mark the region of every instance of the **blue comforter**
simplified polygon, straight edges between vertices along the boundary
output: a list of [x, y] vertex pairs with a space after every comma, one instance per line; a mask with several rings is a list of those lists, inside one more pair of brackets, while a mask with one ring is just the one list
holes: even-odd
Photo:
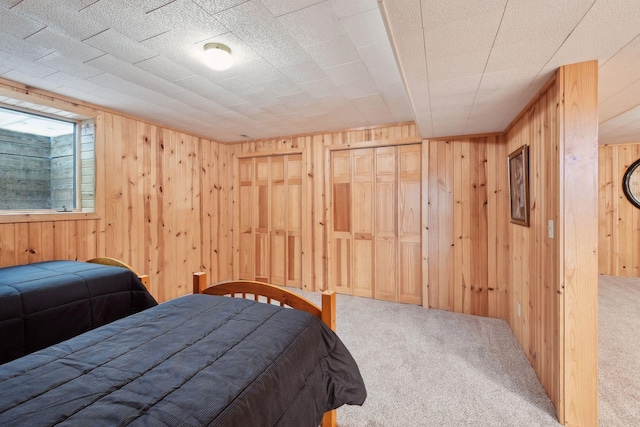
[[158, 305], [134, 273], [127, 269], [75, 261], [51, 261], [4, 268], [0, 268], [0, 364], [70, 338], [113, 321], [153, 306]]
[[305, 312], [247, 300], [205, 295], [189, 295], [159, 305], [48, 348], [0, 366], [0, 425], [48, 426], [53, 425], [101, 426], [128, 425], [151, 426], [266, 426], [317, 427], [324, 412], [345, 404], [362, 404], [366, 396], [366, 389], [355, 361], [339, 338], [317, 318]]

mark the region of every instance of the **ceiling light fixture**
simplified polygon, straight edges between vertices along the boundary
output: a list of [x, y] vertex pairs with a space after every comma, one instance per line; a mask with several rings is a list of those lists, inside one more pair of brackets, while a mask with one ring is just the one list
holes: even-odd
[[205, 57], [205, 63], [211, 68], [217, 70], [225, 70], [229, 68], [233, 65], [233, 59], [231, 55], [231, 49], [226, 45], [218, 43], [208, 43], [204, 45]]

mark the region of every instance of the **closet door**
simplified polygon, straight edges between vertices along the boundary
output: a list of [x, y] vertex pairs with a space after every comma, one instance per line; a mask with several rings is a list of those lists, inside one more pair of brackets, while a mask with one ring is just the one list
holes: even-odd
[[302, 202], [303, 198], [302, 183], [302, 173], [303, 169], [302, 154], [286, 156], [285, 182], [287, 210], [286, 225], [286, 266], [285, 274], [287, 286], [302, 288], [302, 255], [303, 251], [302, 246]]
[[239, 159], [240, 180], [239, 211], [240, 232], [239, 245], [239, 278], [260, 281], [285, 286], [302, 287], [302, 155], [282, 155]]
[[254, 280], [268, 283], [270, 279], [269, 259], [270, 249], [269, 240], [270, 234], [269, 207], [272, 201], [270, 190], [270, 158], [266, 157], [254, 159], [255, 171], [253, 210], [254, 216], [253, 224], [255, 245], [255, 261]]
[[332, 202], [333, 210], [332, 214], [333, 220], [332, 239], [330, 248], [332, 255], [332, 261], [330, 269], [330, 279], [336, 292], [351, 294], [351, 270], [352, 262], [351, 247], [352, 243], [351, 214], [352, 209], [351, 186], [351, 160], [350, 151], [338, 151], [332, 153], [331, 175], [332, 179]]
[[398, 199], [399, 207], [398, 237], [399, 243], [399, 301], [404, 303], [421, 304], [422, 300], [422, 294], [421, 255], [421, 145], [410, 145], [399, 147], [399, 195]]
[[330, 284], [337, 292], [386, 300], [418, 304], [422, 303], [421, 218], [421, 145], [408, 145], [333, 151], [331, 155], [332, 226], [329, 237], [329, 274]]
[[384, 300], [397, 301], [397, 250], [398, 246], [397, 237], [397, 162], [397, 146], [375, 148], [376, 176], [375, 196], [376, 200], [375, 221], [375, 298]]
[[239, 159], [239, 173], [240, 177], [239, 188], [239, 253], [239, 278], [246, 280], [255, 280], [254, 267], [254, 247], [253, 249], [254, 233], [253, 227], [254, 221], [253, 207], [254, 179], [254, 159]]
[[352, 151], [353, 185], [353, 233], [352, 237], [353, 245], [353, 295], [369, 297], [373, 297], [374, 283], [373, 267], [374, 253], [373, 235], [374, 217], [374, 149], [358, 149]]

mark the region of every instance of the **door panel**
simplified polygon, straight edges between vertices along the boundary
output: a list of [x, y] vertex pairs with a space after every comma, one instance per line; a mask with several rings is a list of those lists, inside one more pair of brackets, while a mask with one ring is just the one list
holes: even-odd
[[302, 203], [303, 199], [302, 176], [302, 155], [281, 155], [273, 156], [239, 159], [240, 184], [239, 197], [240, 234], [239, 243], [239, 278], [244, 279], [261, 281], [281, 285], [302, 287]]
[[329, 272], [330, 286], [338, 292], [386, 300], [422, 304], [421, 188], [422, 182], [421, 171], [422, 149], [420, 144], [412, 145], [356, 149], [331, 152], [331, 176], [330, 184], [332, 206], [330, 214], [333, 221], [329, 234]]

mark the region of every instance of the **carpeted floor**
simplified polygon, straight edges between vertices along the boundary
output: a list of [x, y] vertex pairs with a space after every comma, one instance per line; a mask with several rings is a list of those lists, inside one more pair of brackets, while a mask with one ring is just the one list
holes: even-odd
[[[363, 407], [345, 406], [338, 410], [338, 427], [477, 426], [558, 426], [555, 411], [506, 322], [492, 319], [456, 314], [409, 305], [338, 295], [337, 325], [338, 334], [350, 350], [359, 365], [368, 390], [368, 397]], [[319, 303], [319, 294], [303, 293], [310, 299]]]
[[[350, 350], [359, 365], [369, 393], [363, 407], [346, 406], [338, 409], [338, 427], [492, 426], [559, 426], [554, 409], [506, 322], [498, 320], [425, 309], [416, 306], [338, 295], [337, 323], [338, 334]], [[599, 425], [607, 427], [640, 426], [640, 278], [599, 276]], [[319, 304], [319, 294], [300, 291], [304, 296]]]
[[598, 377], [599, 383], [598, 395], [599, 401], [599, 425], [609, 427], [640, 426], [640, 278], [600, 276], [599, 283], [599, 373]]

